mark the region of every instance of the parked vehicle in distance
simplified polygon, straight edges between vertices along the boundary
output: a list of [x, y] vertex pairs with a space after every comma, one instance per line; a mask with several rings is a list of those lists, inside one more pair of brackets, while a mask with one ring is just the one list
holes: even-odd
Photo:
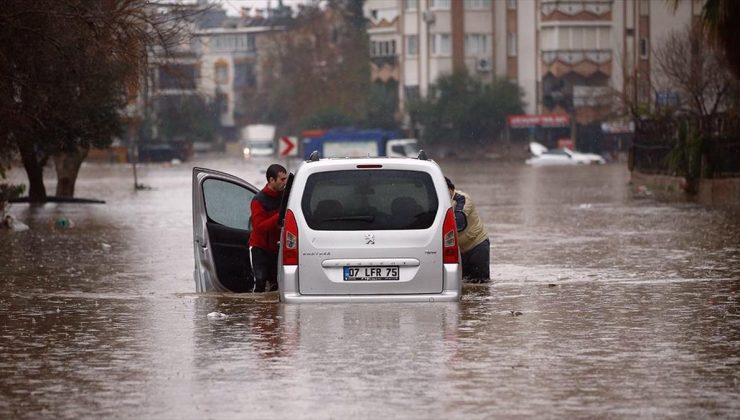
[[275, 144], [274, 146], [276, 128], [274, 125], [262, 124], [254, 124], [245, 126], [242, 130], [241, 135], [242, 152], [245, 158], [249, 158], [253, 156], [272, 156], [275, 152]]
[[278, 282], [281, 301], [290, 303], [309, 302], [459, 301], [462, 284], [462, 273], [454, 215], [443, 174], [436, 162], [423, 159], [366, 158], [320, 159], [315, 156], [303, 162], [289, 178], [281, 211], [282, 234], [278, 268]]
[[598, 164], [605, 164], [606, 162], [602, 156], [591, 153], [583, 153], [572, 150], [568, 148], [556, 149], [547, 149], [544, 145], [534, 142], [530, 142], [530, 151], [533, 156], [525, 161], [526, 164], [533, 166], [546, 166], [569, 165]]
[[189, 160], [192, 156], [192, 145], [188, 143], [177, 142], [165, 143], [141, 144], [137, 145], [137, 161], [142, 163], [165, 162], [179, 161], [182, 162]]
[[419, 152], [418, 140], [411, 138], [399, 138], [399, 132], [377, 129], [366, 130], [344, 129], [333, 129], [329, 130], [308, 130], [301, 133], [302, 142], [301, 146], [304, 159], [308, 159], [311, 154], [316, 150], [322, 158], [341, 157], [375, 157], [379, 156], [416, 157]]
[[[461, 295], [462, 272], [455, 220], [442, 170], [435, 162], [423, 159], [362, 158], [358, 159], [316, 159], [302, 163], [289, 178], [280, 212], [282, 228], [278, 267], [279, 297], [285, 303], [320, 302], [458, 301]], [[197, 292], [249, 292], [254, 284], [247, 243], [250, 233], [248, 204], [258, 191], [256, 187], [232, 175], [196, 166], [193, 170], [193, 208], [194, 278]]]

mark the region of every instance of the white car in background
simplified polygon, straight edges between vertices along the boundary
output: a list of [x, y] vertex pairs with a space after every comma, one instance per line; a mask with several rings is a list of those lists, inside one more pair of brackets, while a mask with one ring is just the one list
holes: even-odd
[[544, 145], [534, 142], [530, 142], [530, 151], [533, 156], [525, 161], [526, 164], [533, 166], [556, 166], [575, 165], [598, 164], [605, 164], [606, 162], [602, 156], [591, 153], [581, 153], [567, 148], [559, 149], [547, 149]]

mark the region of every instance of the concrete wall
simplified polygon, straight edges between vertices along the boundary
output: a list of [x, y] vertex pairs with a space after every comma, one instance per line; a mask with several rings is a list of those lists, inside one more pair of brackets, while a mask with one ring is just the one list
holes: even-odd
[[691, 194], [687, 192], [689, 185], [685, 178], [662, 175], [643, 174], [637, 171], [631, 171], [630, 181], [637, 195], [653, 196], [662, 200], [694, 202], [706, 206], [740, 208], [740, 178], [701, 179], [696, 182], [696, 194]]

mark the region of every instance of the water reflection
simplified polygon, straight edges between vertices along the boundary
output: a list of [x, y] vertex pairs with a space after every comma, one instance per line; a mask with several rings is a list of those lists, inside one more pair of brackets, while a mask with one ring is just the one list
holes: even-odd
[[[740, 382], [740, 214], [685, 204], [667, 204], [632, 196], [625, 168], [616, 165], [576, 168], [532, 168], [514, 164], [444, 161], [439, 164], [461, 189], [471, 194], [492, 237], [492, 285], [466, 285], [460, 304], [281, 305], [274, 296], [199, 295], [194, 292], [190, 166], [143, 165], [139, 180], [153, 189], [134, 193], [129, 167], [85, 165], [77, 188], [81, 196], [107, 199], [104, 205], [13, 206], [12, 213], [32, 229], [26, 232], [0, 232], [0, 415], [5, 418], [73, 417], [216, 418], [428, 418], [431, 414], [456, 418], [545, 417], [737, 417], [740, 409], [737, 393]], [[224, 170], [261, 186], [266, 163], [217, 158], [197, 165]], [[62, 216], [74, 221], [70, 229], [58, 229], [49, 221]], [[222, 320], [207, 317], [211, 311], [226, 314]]]

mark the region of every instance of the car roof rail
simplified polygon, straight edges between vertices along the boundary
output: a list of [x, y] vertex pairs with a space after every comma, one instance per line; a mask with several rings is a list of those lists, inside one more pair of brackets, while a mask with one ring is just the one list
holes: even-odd
[[423, 149], [419, 151], [418, 156], [418, 160], [428, 160], [427, 154], [425, 153]]
[[314, 162], [319, 161], [319, 154], [318, 150], [314, 150], [310, 155], [307, 161], [308, 162]]

